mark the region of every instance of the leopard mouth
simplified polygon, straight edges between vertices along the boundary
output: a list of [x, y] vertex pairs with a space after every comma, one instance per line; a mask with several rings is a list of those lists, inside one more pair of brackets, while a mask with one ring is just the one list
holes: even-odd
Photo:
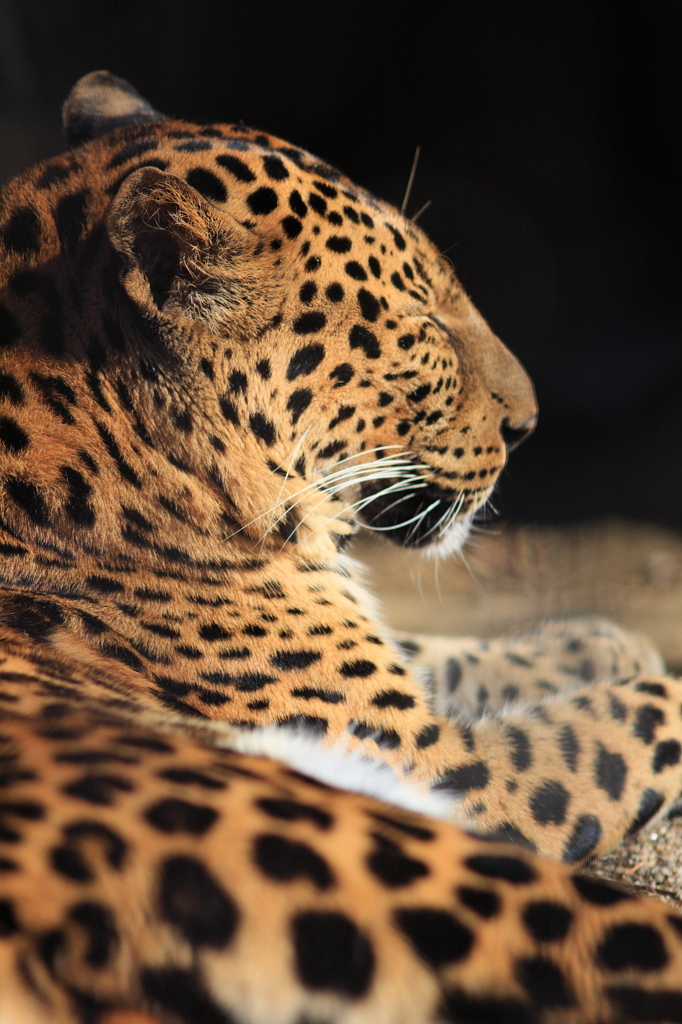
[[414, 548], [439, 547], [442, 540], [449, 535], [462, 535], [462, 543], [468, 531], [468, 523], [474, 502], [470, 494], [443, 488], [435, 483], [423, 483], [417, 488], [399, 486], [401, 481], [397, 478], [392, 486], [385, 481], [369, 481], [362, 484], [359, 517], [369, 530], [382, 533], [389, 539], [400, 546]]

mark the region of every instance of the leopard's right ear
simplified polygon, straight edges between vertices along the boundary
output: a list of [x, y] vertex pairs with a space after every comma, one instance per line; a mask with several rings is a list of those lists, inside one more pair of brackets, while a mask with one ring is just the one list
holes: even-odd
[[166, 116], [156, 110], [125, 80], [105, 71], [95, 71], [83, 77], [75, 84], [63, 106], [63, 127], [66, 143], [72, 147], [99, 137], [117, 127], [133, 123], [166, 120]]

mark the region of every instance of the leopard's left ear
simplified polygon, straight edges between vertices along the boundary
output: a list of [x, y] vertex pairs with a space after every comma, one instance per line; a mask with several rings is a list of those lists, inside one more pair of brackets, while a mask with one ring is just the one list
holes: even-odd
[[156, 321], [202, 321], [212, 332], [236, 327], [241, 335], [249, 336], [275, 301], [273, 291], [278, 288], [276, 268], [264, 264], [263, 243], [228, 214], [216, 209], [182, 178], [147, 165], [132, 172], [125, 180], [112, 204], [107, 223], [110, 241], [118, 254], [119, 276], [122, 285], [137, 308]]
[[63, 106], [63, 126], [66, 143], [72, 147], [99, 137], [117, 127], [133, 123], [166, 120], [166, 116], [156, 110], [125, 80], [105, 71], [96, 71], [85, 76], [76, 83]]

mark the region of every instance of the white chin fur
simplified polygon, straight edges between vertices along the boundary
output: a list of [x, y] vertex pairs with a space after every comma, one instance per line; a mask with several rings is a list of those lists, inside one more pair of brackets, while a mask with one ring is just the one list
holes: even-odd
[[423, 554], [427, 557], [433, 559], [445, 558], [453, 554], [459, 553], [468, 538], [471, 525], [472, 516], [468, 516], [466, 519], [453, 522], [439, 535], [435, 541], [422, 549]]
[[438, 818], [451, 819], [454, 801], [450, 798], [422, 789], [401, 777], [387, 764], [365, 757], [360, 750], [347, 751], [341, 743], [328, 747], [300, 732], [272, 727], [267, 727], [237, 734], [230, 739], [229, 747], [242, 753], [268, 757], [282, 762], [302, 773], [336, 788], [363, 794], [407, 810]]

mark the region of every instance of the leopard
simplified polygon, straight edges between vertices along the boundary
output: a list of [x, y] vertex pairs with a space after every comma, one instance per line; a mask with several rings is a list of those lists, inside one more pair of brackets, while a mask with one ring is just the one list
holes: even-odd
[[450, 265], [416, 224], [312, 154], [242, 123], [199, 125], [160, 114], [126, 81], [101, 70], [78, 81], [63, 107], [67, 151], [33, 166], [6, 186], [0, 198], [0, 1016], [2, 1024], [575, 1024], [682, 1021], [682, 919], [671, 907], [589, 874], [589, 861], [670, 809], [682, 788], [682, 689], [648, 641], [597, 617], [542, 623], [526, 634], [490, 640], [392, 633], [352, 554], [352, 536], [365, 529], [436, 558], [460, 550], [513, 450], [534, 428], [538, 410], [531, 380], [470, 302]]

